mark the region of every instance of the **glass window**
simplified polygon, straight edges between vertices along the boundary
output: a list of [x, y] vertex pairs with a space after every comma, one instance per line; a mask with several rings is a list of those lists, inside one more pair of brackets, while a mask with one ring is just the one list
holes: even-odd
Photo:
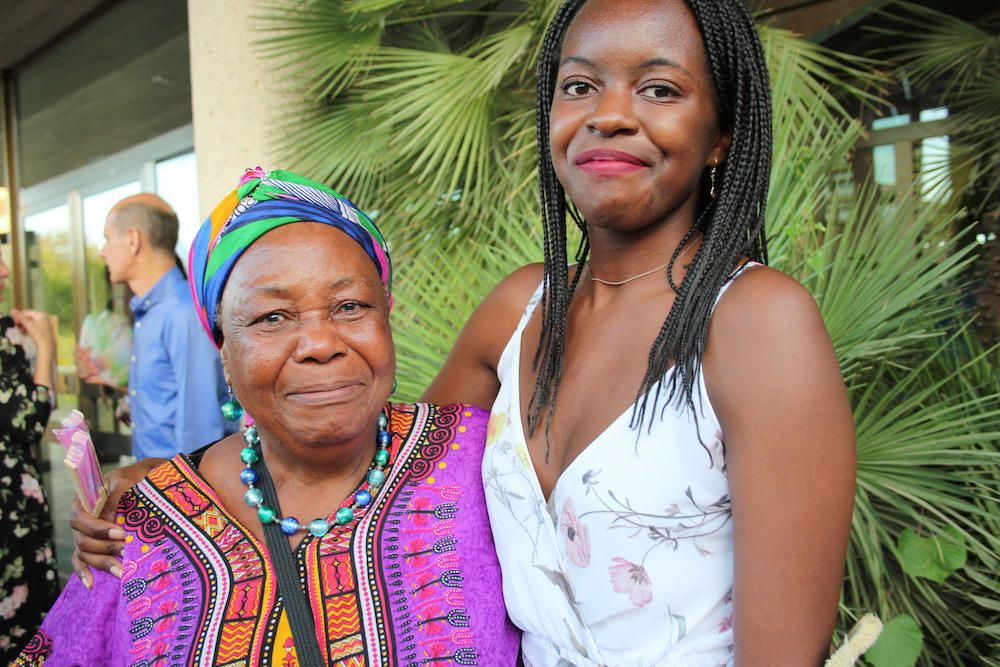
[[[892, 186], [896, 184], [896, 172], [895, 149], [893, 145], [880, 145], [873, 148], [873, 169], [875, 182], [880, 185]], [[876, 119], [872, 123], [872, 130], [883, 129], [905, 125], [910, 122], [910, 115], [902, 114]]]
[[179, 219], [179, 230], [177, 250], [179, 256], [186, 267], [189, 247], [200, 225], [198, 206], [198, 193], [197, 166], [195, 154], [191, 152], [158, 162], [155, 168], [157, 193], [173, 207]]
[[46, 312], [57, 318], [58, 350], [58, 362], [59, 366], [72, 365], [76, 339], [72, 283], [72, 247], [70, 235], [69, 205], [61, 205], [24, 217], [28, 281], [28, 300], [31, 308]]
[[[920, 185], [922, 197], [926, 201], [945, 201], [951, 198], [953, 191], [950, 169], [950, 143], [948, 135], [925, 138], [921, 141], [920, 154]], [[946, 119], [949, 115], [946, 106], [922, 110], [919, 115], [920, 122], [927, 122]]]
[[139, 181], [134, 181], [83, 198], [83, 211], [87, 293], [87, 312], [94, 313], [106, 309], [123, 311], [124, 304], [114, 304], [112, 295], [117, 294], [120, 298], [124, 290], [120, 287], [113, 291], [107, 276], [106, 267], [100, 255], [100, 251], [104, 243], [104, 228], [107, 216], [113, 206], [126, 197], [137, 194], [141, 191]]

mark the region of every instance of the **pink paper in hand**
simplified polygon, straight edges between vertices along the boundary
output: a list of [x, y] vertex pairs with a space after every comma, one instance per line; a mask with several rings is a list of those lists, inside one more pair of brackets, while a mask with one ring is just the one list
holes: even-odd
[[85, 420], [83, 414], [78, 410], [73, 410], [67, 417], [61, 420], [62, 428], [54, 428], [53, 432], [60, 444], [68, 451], [71, 446], [72, 437], [77, 431], [82, 430], [87, 431]]
[[63, 428], [54, 430], [57, 439], [66, 450], [65, 464], [69, 471], [80, 501], [86, 511], [96, 516], [103, 507], [107, 494], [93, 442], [82, 413], [75, 410], [62, 421]]

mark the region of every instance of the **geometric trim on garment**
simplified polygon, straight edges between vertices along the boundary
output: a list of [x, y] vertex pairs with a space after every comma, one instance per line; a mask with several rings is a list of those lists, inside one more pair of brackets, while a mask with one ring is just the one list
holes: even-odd
[[[474, 664], [483, 657], [472, 643], [461, 569], [455, 553], [462, 488], [431, 476], [446, 478], [444, 460], [452, 447], [463, 417], [463, 406], [390, 406], [391, 457], [386, 469], [386, 480], [361, 520], [356, 525], [336, 526], [321, 540], [307, 534], [294, 554], [318, 630], [326, 627], [327, 637], [318, 636], [333, 665], [419, 665], [426, 661], [450, 664]], [[262, 545], [222, 507], [220, 499], [184, 456], [156, 468], [134, 491], [123, 496], [123, 527], [144, 542], [142, 562], [127, 562], [124, 588], [139, 597], [152, 586], [204, 586], [203, 609], [181, 609], [176, 628], [190, 639], [177, 644], [188, 654], [169, 655], [167, 664], [270, 665], [276, 656], [286, 655], [291, 645], [280, 629], [287, 629], [287, 615], [277, 592], [271, 563], [262, 556]], [[133, 617], [133, 647], [140, 650], [132, 659], [156, 658], [154, 647], [142, 644], [148, 633], [174, 622], [147, 612]]]
[[[150, 477], [159, 489], [149, 486], [142, 489], [150, 504], [169, 522], [173, 539], [187, 547], [188, 556], [196, 556], [199, 570], [197, 574], [208, 592], [205, 601], [204, 615], [199, 624], [190, 664], [226, 664], [235, 659], [246, 659], [258, 655], [265, 640], [257, 631], [261, 620], [254, 614], [250, 619], [245, 615], [247, 596], [251, 595], [257, 599], [256, 609], [266, 608], [275, 596], [273, 576], [266, 576], [267, 564], [250, 535], [224, 513], [219, 511], [220, 501], [187, 463], [159, 466]], [[211, 515], [211, 520], [202, 516], [207, 512]], [[213, 540], [210, 535], [226, 537]], [[253, 623], [247, 632], [248, 620]]]
[[[367, 617], [368, 625], [391, 625], [397, 636], [390, 640], [380, 633], [380, 645], [369, 644], [367, 657], [370, 664], [388, 661], [400, 664], [418, 664], [425, 660], [474, 665], [479, 656], [468, 631], [468, 612], [461, 589], [462, 577], [452, 553], [456, 547], [454, 516], [461, 489], [455, 485], [444, 486], [432, 483], [431, 475], [448, 452], [462, 418], [462, 406], [421, 406], [409, 409], [410, 419], [405, 431], [395, 425], [393, 431], [407, 433], [399, 449], [399, 460], [392, 474], [394, 487], [399, 487], [389, 513], [383, 507], [369, 516], [364, 526], [364, 540], [355, 539], [356, 561], [365, 571], [370, 586], [359, 589], [366, 599], [361, 610]], [[436, 538], [434, 545], [424, 542], [417, 545], [407, 542], [407, 527], [412, 516], [428, 517], [424, 505], [416, 506], [414, 500], [432, 503], [431, 496], [447, 496], [444, 511], [433, 514], [427, 531]], [[416, 579], [407, 581], [400, 563], [414, 557], [425, 559]], [[408, 647], [404, 655], [395, 655], [394, 647]], [[385, 612], [391, 615], [391, 624], [382, 617]], [[380, 571], [384, 559], [387, 572]], [[426, 637], [418, 642], [418, 632]]]

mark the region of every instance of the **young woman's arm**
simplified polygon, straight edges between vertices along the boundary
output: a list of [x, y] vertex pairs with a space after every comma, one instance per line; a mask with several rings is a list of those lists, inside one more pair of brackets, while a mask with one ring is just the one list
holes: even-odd
[[721, 299], [710, 328], [704, 366], [710, 397], [722, 425], [733, 510], [734, 542], [734, 628], [735, 662], [739, 667], [820, 665], [828, 652], [836, 617], [852, 512], [855, 483], [855, 441], [849, 401], [834, 351], [815, 302], [805, 289], [786, 276], [768, 268], [756, 268], [739, 278]]
[[536, 264], [523, 267], [512, 273], [493, 290], [476, 309], [461, 332], [441, 370], [420, 399], [426, 402], [442, 404], [455, 403], [469, 403], [490, 411], [498, 391], [497, 364], [505, 346], [516, 328], [529, 299], [542, 280], [542, 266]]

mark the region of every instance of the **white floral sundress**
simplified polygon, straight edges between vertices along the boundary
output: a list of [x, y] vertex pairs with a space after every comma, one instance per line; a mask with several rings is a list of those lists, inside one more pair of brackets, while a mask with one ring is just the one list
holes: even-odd
[[523, 631], [522, 654], [528, 667], [572, 666], [627, 666], [712, 667], [732, 665], [732, 592], [733, 570], [731, 509], [721, 429], [701, 378], [695, 398], [698, 425], [690, 411], [670, 404], [652, 428], [630, 429], [631, 406], [590, 443], [559, 477], [547, 502], [544, 498], [527, 449], [519, 400], [519, 355], [523, 330], [542, 294], [539, 285], [498, 363], [500, 390], [492, 410], [483, 465], [483, 476], [489, 515], [502, 570], [504, 599], [511, 619]]

